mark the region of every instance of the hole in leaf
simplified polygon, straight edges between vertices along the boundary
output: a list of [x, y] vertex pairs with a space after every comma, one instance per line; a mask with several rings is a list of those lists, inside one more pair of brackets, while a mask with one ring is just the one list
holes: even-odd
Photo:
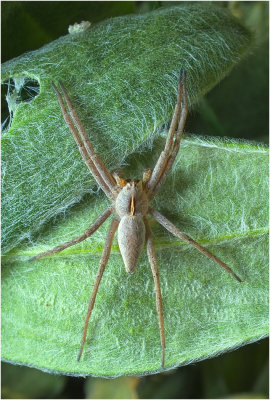
[[1, 105], [1, 120], [2, 132], [7, 131], [10, 127], [12, 122], [13, 116], [19, 104], [23, 102], [30, 102], [39, 94], [40, 90], [40, 85], [38, 81], [32, 78], [26, 77], [13, 77], [15, 78], [10, 78], [2, 84]]

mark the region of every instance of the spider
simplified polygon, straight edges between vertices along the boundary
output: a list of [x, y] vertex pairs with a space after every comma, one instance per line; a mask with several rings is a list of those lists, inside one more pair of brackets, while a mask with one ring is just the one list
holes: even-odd
[[50, 250], [39, 254], [31, 258], [29, 262], [48, 255], [57, 253], [84, 240], [92, 235], [107, 219], [111, 214], [115, 214], [108, 231], [95, 282], [89, 301], [80, 348], [77, 360], [80, 360], [86, 339], [88, 324], [94, 305], [100, 282], [109, 258], [114, 236], [118, 228], [118, 242], [120, 251], [127, 273], [134, 273], [141, 253], [145, 243], [155, 285], [156, 299], [156, 305], [158, 317], [162, 355], [161, 364], [163, 369], [165, 362], [165, 338], [162, 299], [157, 261], [152, 234], [147, 217], [148, 213], [160, 224], [172, 234], [193, 246], [204, 255], [218, 264], [230, 273], [237, 281], [242, 282], [232, 269], [216, 256], [177, 228], [164, 216], [149, 205], [151, 201], [168, 175], [178, 153], [181, 139], [188, 111], [188, 102], [186, 88], [186, 70], [180, 69], [177, 100], [164, 149], [161, 153], [153, 170], [145, 170], [142, 175], [142, 180], [132, 180], [126, 179], [120, 174], [115, 172], [111, 174], [101, 159], [96, 153], [89, 139], [61, 81], [59, 83], [63, 96], [53, 82], [52, 87], [56, 93], [64, 119], [72, 134], [77, 144], [84, 161], [98, 184], [112, 203], [81, 235]]

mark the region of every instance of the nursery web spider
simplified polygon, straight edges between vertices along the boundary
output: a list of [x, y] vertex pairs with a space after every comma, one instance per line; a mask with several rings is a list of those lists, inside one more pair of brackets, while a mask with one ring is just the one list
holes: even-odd
[[186, 90], [186, 72], [181, 68], [178, 86], [178, 97], [164, 149], [161, 153], [153, 170], [147, 170], [143, 172], [142, 180], [126, 180], [119, 174], [115, 173], [111, 174], [100, 158], [95, 152], [78, 116], [73, 107], [65, 89], [61, 81], [59, 84], [62, 94], [52, 82], [52, 86], [57, 95], [63, 116], [78, 146], [81, 155], [96, 181], [106, 195], [113, 203], [87, 228], [83, 234], [70, 241], [38, 255], [30, 259], [31, 261], [48, 255], [57, 253], [88, 238], [104, 223], [111, 214], [116, 214], [110, 224], [94, 286], [90, 298], [84, 326], [80, 350], [78, 356], [78, 361], [80, 360], [86, 339], [88, 323], [93, 309], [99, 285], [109, 258], [112, 244], [115, 233], [118, 227], [118, 239], [119, 247], [127, 273], [134, 273], [145, 242], [149, 261], [152, 271], [156, 294], [156, 305], [158, 317], [162, 352], [162, 367], [164, 367], [165, 359], [165, 339], [162, 300], [157, 260], [151, 230], [147, 218], [148, 213], [166, 229], [177, 237], [189, 243], [204, 255], [217, 263], [232, 274], [234, 278], [241, 282], [240, 278], [233, 272], [231, 268], [205, 248], [177, 228], [164, 216], [157, 211], [151, 208], [149, 204], [164, 181], [170, 170], [177, 155], [188, 111], [188, 102]]

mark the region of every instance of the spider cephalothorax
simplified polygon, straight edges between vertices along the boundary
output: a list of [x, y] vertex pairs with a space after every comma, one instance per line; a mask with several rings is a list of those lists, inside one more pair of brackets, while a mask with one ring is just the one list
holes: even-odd
[[147, 214], [149, 206], [149, 201], [142, 181], [135, 181], [133, 180], [125, 184], [117, 196], [115, 204], [115, 210], [121, 219], [118, 228], [118, 241], [119, 247], [125, 266], [127, 273], [133, 273], [136, 267], [145, 242], [145, 224], [143, 219]]
[[186, 89], [186, 72], [181, 68], [179, 80], [177, 101], [164, 149], [161, 153], [153, 170], [144, 171], [142, 180], [127, 180], [120, 174], [115, 173], [111, 174], [95, 151], [73, 107], [62, 83], [58, 82], [64, 97], [53, 83], [52, 85], [57, 95], [63, 116], [78, 146], [80, 152], [87, 166], [98, 184], [112, 203], [92, 224], [82, 235], [53, 249], [34, 256], [31, 261], [41, 257], [59, 252], [88, 238], [104, 223], [111, 214], [115, 213], [108, 232], [100, 262], [95, 283], [89, 301], [78, 359], [78, 362], [81, 357], [86, 338], [88, 323], [94, 304], [100, 282], [109, 258], [113, 239], [118, 228], [118, 243], [127, 273], [133, 273], [138, 263], [144, 244], [146, 243], [148, 257], [154, 279], [156, 294], [156, 301], [159, 323], [162, 352], [162, 367], [164, 367], [165, 359], [165, 338], [163, 317], [162, 300], [157, 262], [151, 231], [147, 217], [148, 213], [171, 233], [189, 243], [206, 256], [216, 262], [234, 276], [234, 278], [241, 282], [240, 278], [222, 261], [208, 250], [182, 232], [156, 210], [152, 209], [149, 205], [171, 168], [178, 152], [188, 110], [188, 103]]

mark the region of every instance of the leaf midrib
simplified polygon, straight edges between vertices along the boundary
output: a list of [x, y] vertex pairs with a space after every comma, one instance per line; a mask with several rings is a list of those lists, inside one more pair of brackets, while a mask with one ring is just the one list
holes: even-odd
[[[219, 236], [209, 240], [205, 239], [196, 239], [197, 242], [203, 245], [218, 245], [233, 239], [241, 239], [249, 237], [256, 237], [264, 235], [269, 233], [269, 229], [266, 227], [261, 228], [242, 232], [236, 232], [231, 234]], [[100, 246], [95, 249], [73, 249], [65, 250], [60, 253], [55, 254], [46, 257], [47, 259], [66, 256], [69, 255], [99, 254], [102, 252], [104, 246]], [[175, 240], [155, 240], [155, 247], [158, 249], [165, 249], [190, 247], [190, 245], [180, 239]], [[7, 262], [20, 259], [22, 257], [31, 257], [37, 254], [28, 250], [29, 251], [23, 251], [16, 254], [16, 251], [12, 252], [9, 254], [2, 257], [3, 261]], [[119, 254], [119, 248], [117, 244], [113, 245], [111, 250], [111, 254]]]

